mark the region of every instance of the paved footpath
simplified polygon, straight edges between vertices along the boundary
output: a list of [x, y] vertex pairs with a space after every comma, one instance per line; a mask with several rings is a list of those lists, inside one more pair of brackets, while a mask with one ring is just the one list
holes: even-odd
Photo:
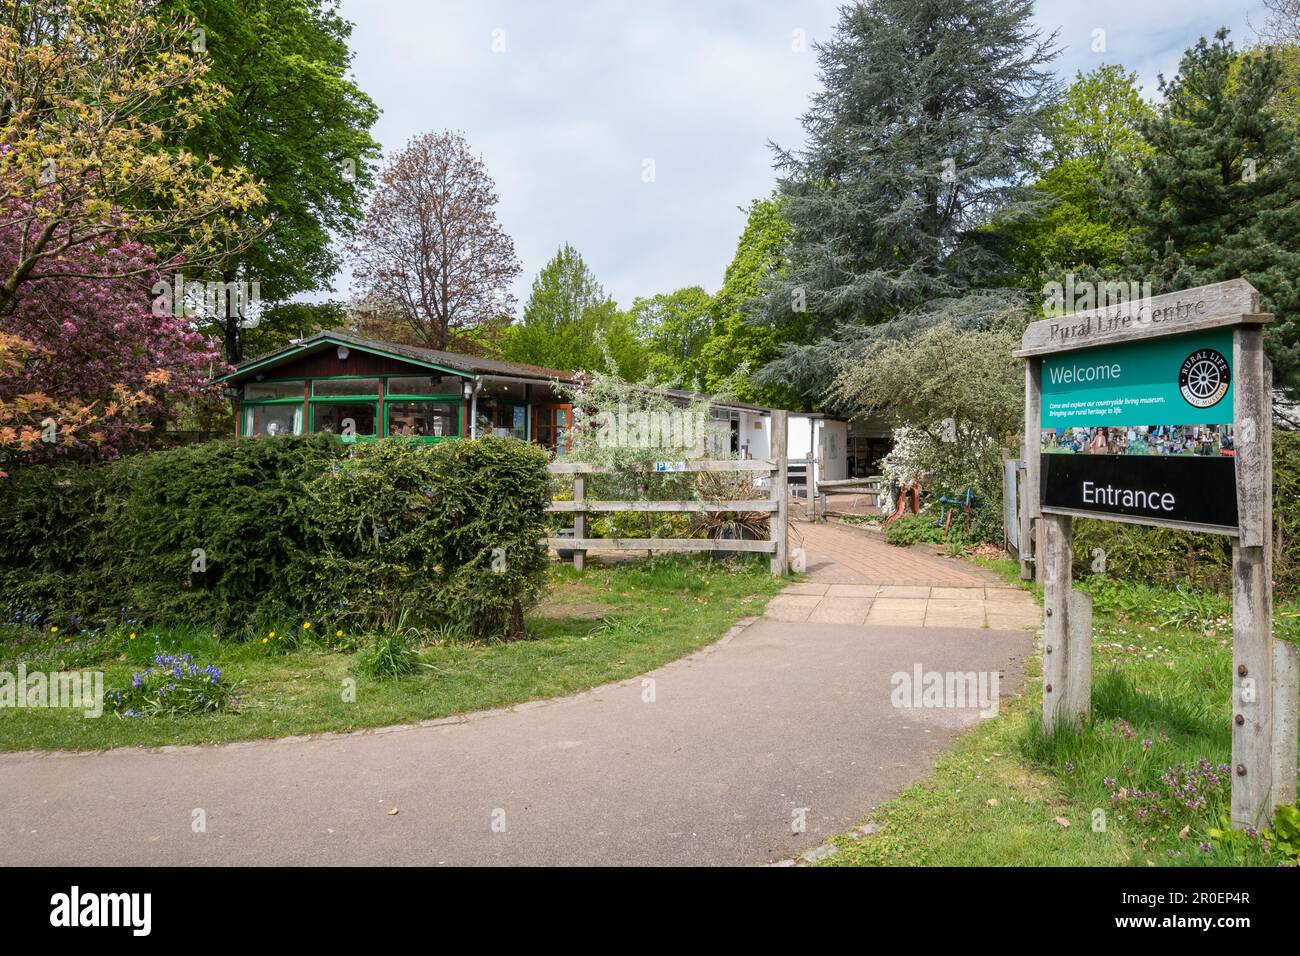
[[[213, 746], [0, 756], [0, 864], [760, 864], [789, 858], [856, 824], [866, 812], [924, 775], [953, 737], [982, 718], [978, 707], [931, 709], [893, 706], [894, 675], [926, 671], [999, 673], [1002, 694], [1017, 692], [1033, 635], [1025, 629], [884, 626], [766, 620], [744, 622], [719, 643], [641, 677], [565, 698], [408, 727], [353, 734]], [[813, 551], [829, 542], [818, 525], [804, 542]], [[823, 595], [789, 594], [831, 602], [836, 583], [810, 577], [827, 588]], [[966, 566], [943, 561], [929, 570], [965, 574]], [[822, 578], [858, 572], [825, 563]], [[200, 812], [206, 829], [194, 833]]]
[[886, 626], [987, 628], [1019, 630], [1038, 628], [1042, 611], [1028, 592], [1008, 585], [991, 572], [964, 561], [934, 555], [928, 546], [897, 547], [886, 543], [881, 534], [836, 523], [813, 524], [802, 522], [796, 524], [807, 558], [808, 581], [788, 587], [766, 607], [765, 618], [790, 622], [861, 624]]

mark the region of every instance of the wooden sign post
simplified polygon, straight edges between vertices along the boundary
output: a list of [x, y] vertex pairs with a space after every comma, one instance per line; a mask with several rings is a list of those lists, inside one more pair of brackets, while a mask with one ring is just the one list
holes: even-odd
[[1026, 358], [1026, 426], [1025, 539], [1034, 536], [1038, 579], [1044, 587], [1043, 666], [1043, 723], [1049, 732], [1060, 722], [1080, 719], [1090, 708], [1092, 615], [1091, 596], [1072, 589], [1072, 519], [1078, 516], [1226, 535], [1233, 539], [1232, 825], [1239, 828], [1266, 825], [1275, 805], [1294, 802], [1296, 765], [1296, 648], [1272, 639], [1272, 526], [1271, 369], [1263, 350], [1263, 325], [1273, 317], [1258, 312], [1258, 292], [1241, 279], [1160, 296], [1134, 299], [1030, 324], [1017, 355]]

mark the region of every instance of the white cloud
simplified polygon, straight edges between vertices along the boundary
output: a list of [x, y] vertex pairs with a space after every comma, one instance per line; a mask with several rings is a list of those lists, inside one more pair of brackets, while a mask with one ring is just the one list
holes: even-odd
[[[497, 181], [502, 223], [513, 237], [525, 270], [516, 287], [522, 303], [535, 274], [563, 241], [574, 244], [619, 303], [695, 283], [716, 290], [745, 220], [738, 209], [774, 186], [768, 140], [796, 146], [803, 136], [797, 120], [817, 86], [815, 53], [792, 50], [792, 31], [803, 30], [810, 42], [827, 38], [838, 18], [838, 2], [682, 2], [563, 2], [559, 0], [343, 0], [342, 13], [356, 24], [353, 37], [358, 81], [384, 111], [375, 134], [389, 153], [424, 130], [462, 129]], [[1136, 70], [1149, 95], [1156, 95], [1156, 73], [1174, 74], [1182, 50], [1224, 23], [1239, 43], [1252, 38], [1245, 16], [1261, 21], [1259, 0], [1233, 10], [1210, 0], [1095, 0], [1086, 4], [1052, 0], [1038, 3], [1036, 21], [1046, 30], [1061, 28], [1059, 71], [1065, 79], [1108, 61]], [[642, 160], [655, 160], [656, 182], [642, 183]], [[1096, 28], [1106, 30], [1107, 52], [1090, 50]], [[493, 52], [493, 41], [504, 41], [505, 52]]]

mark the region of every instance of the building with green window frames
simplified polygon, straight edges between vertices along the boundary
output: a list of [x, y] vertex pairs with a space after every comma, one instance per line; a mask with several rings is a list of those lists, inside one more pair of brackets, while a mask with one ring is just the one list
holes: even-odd
[[[510, 436], [540, 444], [559, 458], [569, 453], [573, 408], [561, 387], [579, 384], [584, 373], [547, 368], [366, 339], [335, 330], [317, 333], [274, 352], [242, 363], [235, 371], [216, 379], [236, 402], [239, 437], [331, 432], [353, 442], [399, 435], [430, 443], [449, 439], [487, 435]], [[711, 416], [721, 431], [721, 441], [743, 457], [767, 457], [768, 409], [731, 401], [714, 404]], [[664, 390], [682, 401], [697, 397], [687, 392]]]
[[237, 404], [238, 436], [301, 434], [327, 431], [356, 442], [397, 435], [428, 442], [490, 434], [514, 437], [543, 445], [562, 457], [568, 450], [573, 408], [558, 386], [576, 384], [582, 374], [366, 339], [341, 331], [325, 331], [241, 364], [234, 372], [217, 378]]

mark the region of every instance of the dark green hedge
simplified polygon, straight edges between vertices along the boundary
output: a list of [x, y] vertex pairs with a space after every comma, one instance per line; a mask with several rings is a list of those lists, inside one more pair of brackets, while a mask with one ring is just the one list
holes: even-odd
[[546, 564], [544, 514], [548, 490], [544, 451], [519, 441], [493, 438], [426, 446], [395, 440], [349, 445], [327, 436], [216, 441], [93, 467], [63, 466], [20, 470], [0, 482], [0, 588], [9, 615], [48, 621], [77, 615], [82, 621], [119, 620], [123, 615], [153, 623], [207, 624], [231, 632], [290, 615], [326, 625], [338, 621], [365, 628], [451, 621], [482, 637], [519, 634], [523, 610], [539, 597]]

